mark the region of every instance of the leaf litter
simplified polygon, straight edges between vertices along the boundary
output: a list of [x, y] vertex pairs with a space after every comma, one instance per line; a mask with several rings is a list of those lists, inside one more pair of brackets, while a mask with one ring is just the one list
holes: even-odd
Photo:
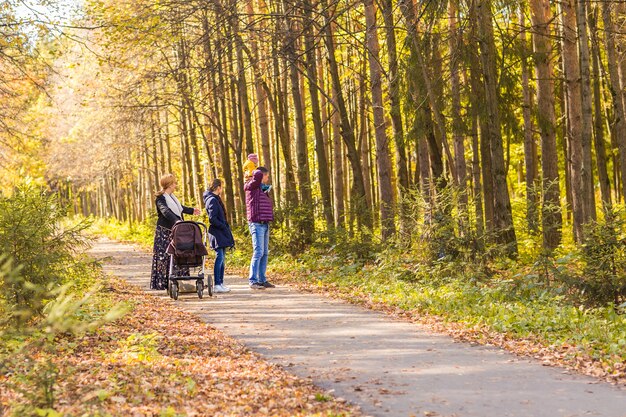
[[[280, 367], [263, 360], [260, 356], [246, 349], [243, 345], [203, 322], [197, 317], [178, 308], [172, 303], [146, 293], [137, 287], [120, 280], [109, 278], [109, 284], [117, 301], [128, 301], [135, 307], [125, 317], [77, 340], [58, 340], [57, 356], [53, 359], [60, 372], [55, 387], [55, 411], [64, 416], [110, 415], [115, 416], [300, 416], [357, 417], [362, 415], [358, 409], [341, 398], [334, 398], [312, 384], [287, 372]], [[10, 411], [12, 407], [27, 400], [22, 394], [19, 377], [0, 376], [0, 389], [3, 393], [0, 408]]]

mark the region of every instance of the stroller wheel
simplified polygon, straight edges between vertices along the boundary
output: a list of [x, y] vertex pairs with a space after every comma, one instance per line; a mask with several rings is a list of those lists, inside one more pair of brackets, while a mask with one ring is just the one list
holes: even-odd
[[179, 292], [178, 284], [177, 282], [173, 282], [172, 284], [171, 291], [171, 297], [175, 300], [179, 299], [178, 298]]
[[204, 285], [203, 280], [197, 280], [196, 283], [196, 287], [198, 296], [201, 300], [203, 297]]

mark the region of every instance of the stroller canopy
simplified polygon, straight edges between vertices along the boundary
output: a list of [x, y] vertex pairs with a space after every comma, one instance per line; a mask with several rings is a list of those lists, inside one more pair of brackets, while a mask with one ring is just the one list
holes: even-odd
[[182, 221], [175, 224], [172, 230], [171, 241], [167, 249], [168, 254], [174, 255], [174, 259], [177, 265], [198, 265], [202, 263], [202, 258], [208, 255], [207, 250], [202, 240], [202, 231], [197, 223], [190, 221]]

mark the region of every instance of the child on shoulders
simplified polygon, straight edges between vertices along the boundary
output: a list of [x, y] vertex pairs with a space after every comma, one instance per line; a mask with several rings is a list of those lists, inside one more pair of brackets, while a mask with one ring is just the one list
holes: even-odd
[[[259, 160], [258, 155], [253, 153], [248, 155], [247, 161], [243, 164], [244, 177], [244, 181], [246, 183], [252, 179], [254, 171], [256, 170], [259, 165]], [[272, 185], [266, 184], [261, 184], [262, 191], [266, 193], [270, 191]]]

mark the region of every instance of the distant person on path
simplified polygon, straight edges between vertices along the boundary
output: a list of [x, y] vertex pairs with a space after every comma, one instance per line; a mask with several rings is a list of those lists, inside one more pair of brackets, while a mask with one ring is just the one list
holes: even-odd
[[230, 289], [224, 285], [225, 263], [225, 250], [235, 246], [234, 238], [229, 224], [227, 220], [226, 209], [220, 196], [223, 190], [222, 181], [219, 179], [214, 179], [208, 191], [205, 192], [203, 197], [210, 224], [209, 228], [210, 246], [216, 253], [216, 257], [214, 267], [214, 293], [225, 293], [230, 292]]
[[200, 215], [200, 209], [187, 207], [182, 205], [173, 193], [176, 190], [177, 184], [174, 174], [166, 174], [161, 177], [160, 181], [161, 189], [156, 194], [156, 203], [158, 218], [155, 234], [153, 252], [153, 259], [150, 286], [151, 289], [160, 290], [166, 289], [170, 258], [166, 251], [171, 239], [171, 230], [175, 223], [184, 219], [184, 214]]
[[272, 201], [267, 192], [263, 192], [262, 185], [269, 183], [269, 172], [265, 167], [260, 167], [253, 172], [252, 179], [245, 183], [247, 215], [253, 248], [253, 252], [250, 266], [249, 283], [251, 288], [257, 290], [268, 288], [274, 288], [275, 286], [266, 280], [266, 272], [268, 260], [269, 244], [270, 223], [274, 220], [273, 207]]

